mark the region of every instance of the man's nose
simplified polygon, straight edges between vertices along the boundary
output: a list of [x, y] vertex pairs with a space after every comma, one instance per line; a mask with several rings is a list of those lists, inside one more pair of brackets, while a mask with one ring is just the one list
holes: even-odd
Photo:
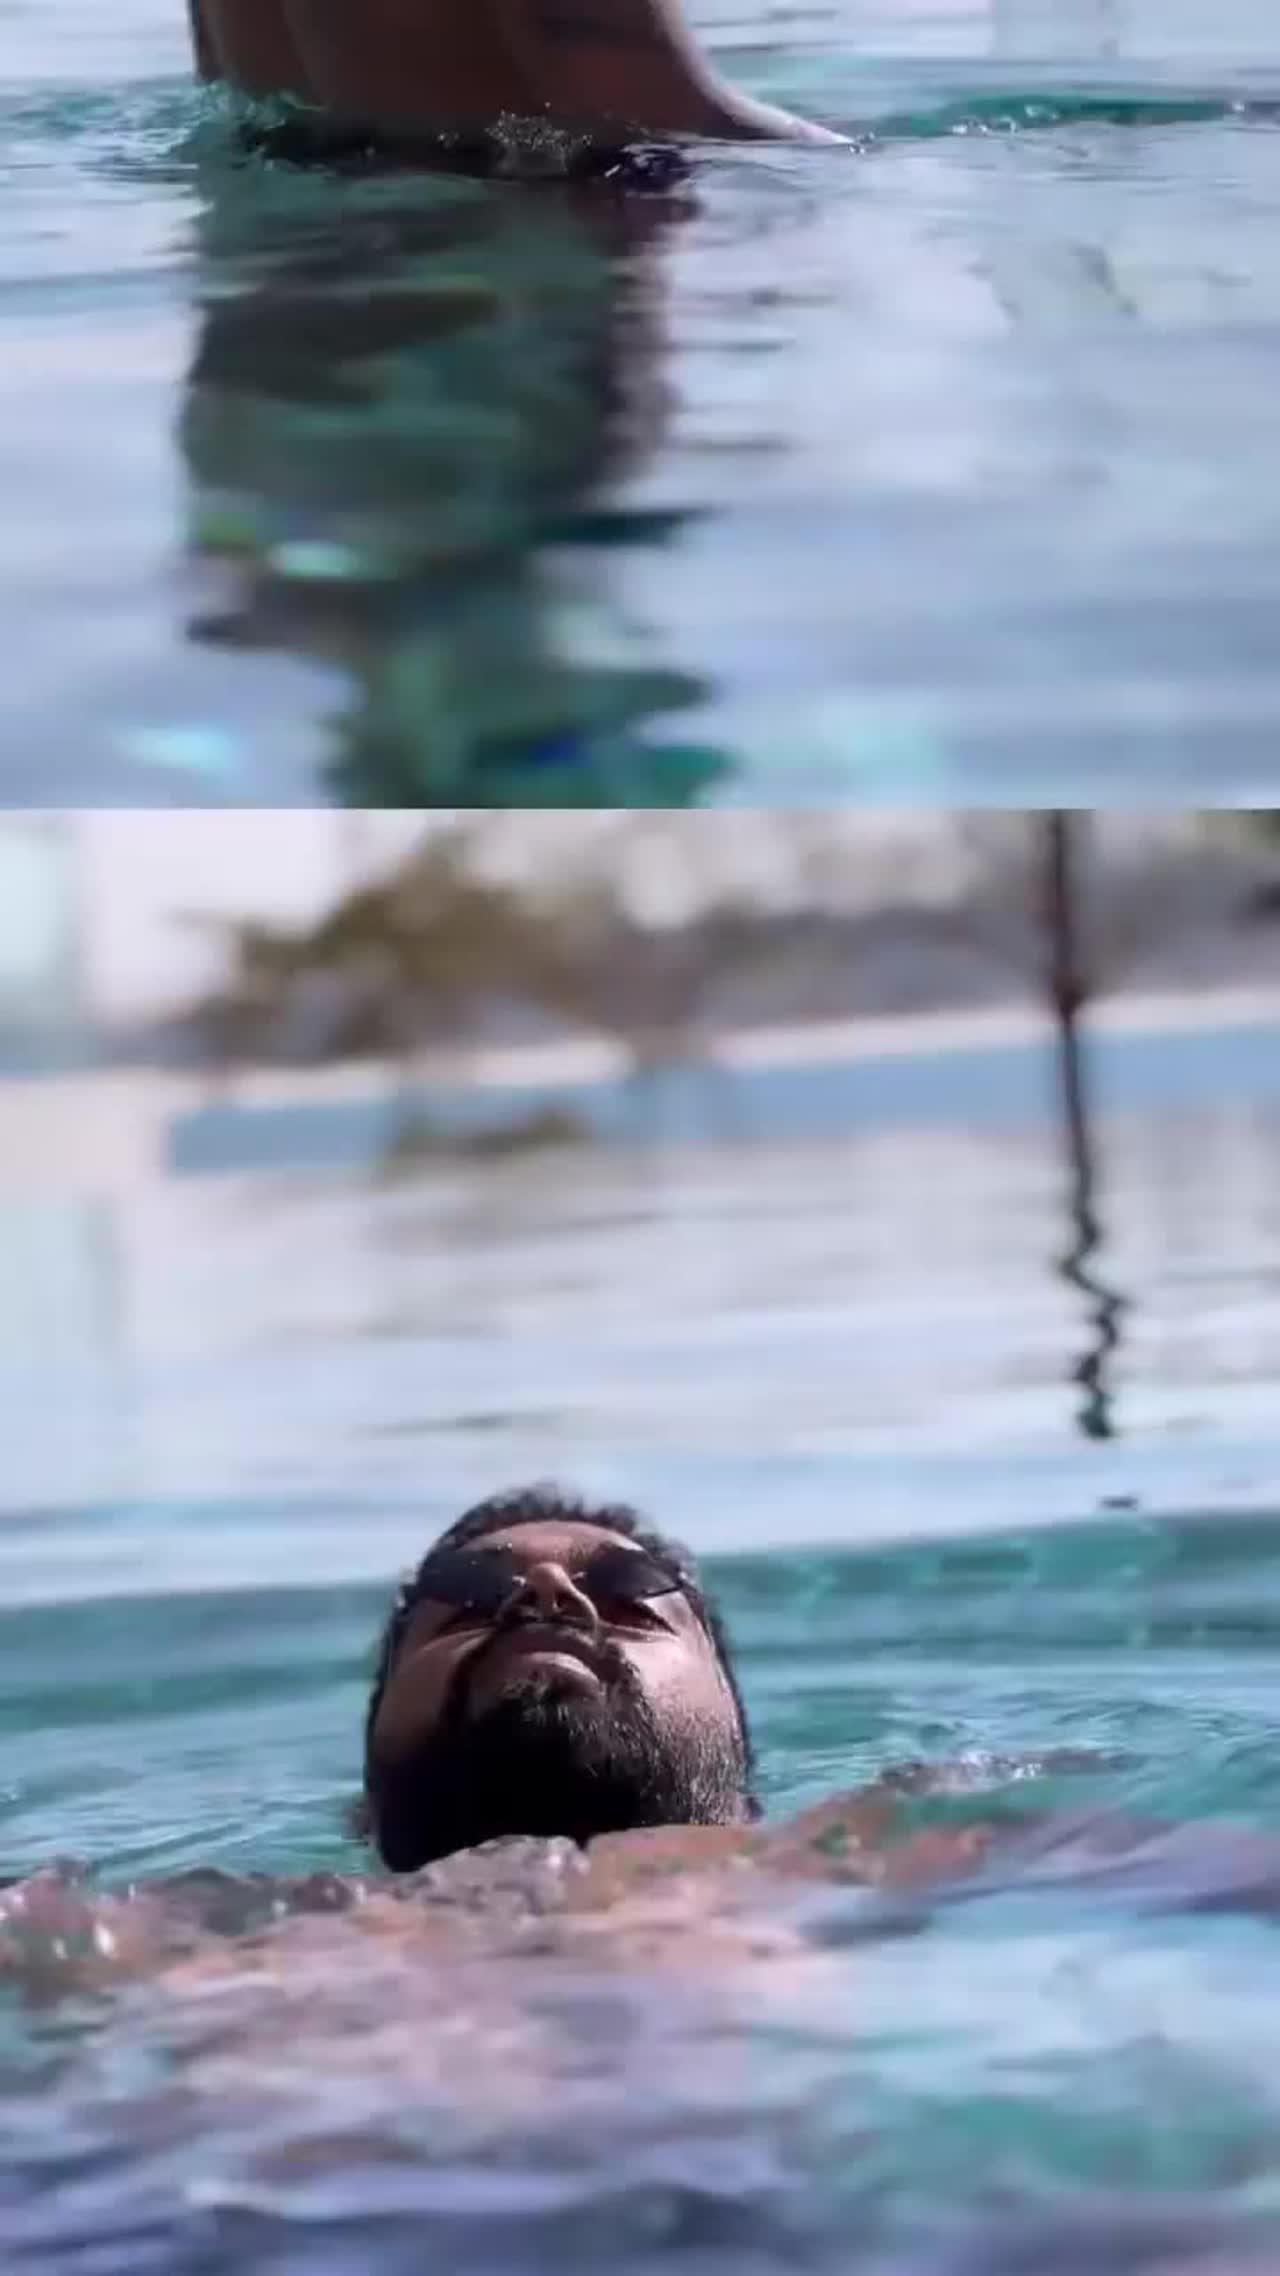
[[532, 1566], [524, 1575], [517, 1603], [526, 1614], [532, 1611], [541, 1617], [557, 1617], [594, 1629], [599, 1628], [599, 1618], [595, 1606], [561, 1563], [549, 1559]]

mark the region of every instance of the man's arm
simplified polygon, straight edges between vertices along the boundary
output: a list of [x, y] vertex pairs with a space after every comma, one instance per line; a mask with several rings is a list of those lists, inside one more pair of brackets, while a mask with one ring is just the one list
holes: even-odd
[[294, 92], [336, 117], [398, 132], [487, 128], [505, 113], [537, 118], [594, 133], [794, 138], [837, 143], [841, 138], [741, 95], [718, 80], [696, 46], [680, 11], [680, 0], [189, 0], [200, 68], [255, 93]]
[[224, 79], [252, 94], [264, 95], [283, 93], [305, 96], [307, 92], [302, 64], [289, 23], [285, 0], [188, 0], [194, 50], [200, 75], [207, 79]]
[[605, 122], [620, 129], [733, 139], [766, 137], [837, 143], [843, 138], [744, 95], [720, 80], [699, 48], [684, 17], [681, 0], [499, 0], [529, 71], [543, 93], [545, 107], [572, 123]]

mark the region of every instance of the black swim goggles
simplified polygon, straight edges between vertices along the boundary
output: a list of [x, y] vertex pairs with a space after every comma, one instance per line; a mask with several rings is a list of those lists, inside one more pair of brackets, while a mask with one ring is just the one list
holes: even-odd
[[[452, 1610], [494, 1617], [517, 1598], [527, 1575], [509, 1549], [443, 1549], [429, 1554], [415, 1575], [406, 1596], [415, 1607], [426, 1600], [448, 1606]], [[591, 1553], [578, 1569], [565, 1568], [575, 1587], [588, 1597], [600, 1618], [636, 1607], [649, 1599], [682, 1590], [682, 1579], [648, 1552], [606, 1544]]]

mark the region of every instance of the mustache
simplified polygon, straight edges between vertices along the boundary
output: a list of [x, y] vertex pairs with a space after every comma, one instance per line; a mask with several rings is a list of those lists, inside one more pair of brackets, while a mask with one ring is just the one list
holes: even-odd
[[522, 1629], [536, 1628], [549, 1649], [562, 1649], [575, 1655], [605, 1684], [625, 1683], [631, 1672], [624, 1654], [610, 1638], [594, 1635], [582, 1625], [517, 1606], [500, 1617], [483, 1643], [465, 1659], [454, 1678], [449, 1712], [465, 1711], [469, 1691], [507, 1641]]

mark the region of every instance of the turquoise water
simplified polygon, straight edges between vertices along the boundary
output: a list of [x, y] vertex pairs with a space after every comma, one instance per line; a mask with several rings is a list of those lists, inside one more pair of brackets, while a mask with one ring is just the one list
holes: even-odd
[[[18, 1984], [0, 2006], [0, 2188], [13, 2269], [653, 2269], [946, 2271], [1253, 2270], [1272, 2265], [1277, 2226], [1275, 2031], [1279, 1820], [1273, 1667], [1280, 1626], [1280, 1522], [1208, 1514], [860, 1553], [776, 1553], [717, 1566], [758, 1727], [770, 1807], [801, 1803], [916, 1755], [963, 1758], [945, 1793], [906, 1805], [914, 1824], [1006, 1814], [1010, 1852], [979, 1887], [880, 1902], [848, 1887], [756, 1897], [775, 1946], [689, 1958], [690, 1921], [661, 1928], [658, 1952], [574, 1941], [536, 1857], [406, 1906], [403, 1944], [370, 1938], [352, 1915], [313, 1915], [271, 1972], [270, 1888], [231, 1879], [187, 1888], [213, 1920], [214, 1973], [65, 2003], [79, 1938], [68, 1883], [58, 1934], [3, 1923]], [[379, 1589], [298, 1586], [43, 1608], [2, 1615], [6, 1862], [20, 1870], [60, 1850], [92, 1855], [106, 1881], [218, 1863], [227, 1875], [361, 1867], [342, 1829]], [[1042, 1811], [1070, 1812], [1070, 1835], [1048, 1848], [1016, 1830]], [[1075, 1770], [1034, 1775], [1053, 1747], [1069, 1748]]]
[[1275, 790], [1277, 511], [1274, 472], [1280, 62], [1265, 0], [914, 0], [700, 10], [706, 38], [731, 76], [850, 132], [853, 151], [725, 150], [599, 182], [328, 174], [246, 155], [219, 104], [190, 86], [178, 0], [129, 0], [107, 20], [81, 0], [0, 3], [0, 614], [0, 797], [11, 802], [337, 800], [441, 804], [933, 798], [990, 801], [1259, 797]]
[[[1098, 2270], [1262, 2276], [1280, 2247], [1276, 2064], [1280, 1808], [1274, 1663], [1280, 1634], [1280, 1474], [1273, 1402], [1280, 1356], [1274, 1102], [1221, 1061], [1215, 1098], [1111, 1093], [1097, 1118], [1093, 1242], [1049, 1119], [884, 1121], [837, 1136], [722, 1138], [431, 1168], [388, 1184], [364, 1172], [174, 1177], [8, 1202], [0, 1213], [3, 1503], [0, 1525], [0, 1876], [45, 1875], [28, 1893], [0, 1890], [0, 2218], [6, 2271], [511, 2272], [1084, 2276]], [[941, 1877], [866, 1887], [812, 1843], [790, 1865], [673, 1873], [582, 1905], [571, 1859], [538, 1848], [454, 1867], [398, 1903], [373, 1890], [348, 1817], [372, 1647], [393, 1577], [464, 1501], [513, 1479], [551, 1474], [637, 1499], [706, 1553], [741, 1656], [770, 1821], [919, 1760], [932, 1772], [892, 1790], [880, 1840], [935, 1837]], [[966, 1877], [944, 1845], [993, 1821], [1000, 1838]]]

